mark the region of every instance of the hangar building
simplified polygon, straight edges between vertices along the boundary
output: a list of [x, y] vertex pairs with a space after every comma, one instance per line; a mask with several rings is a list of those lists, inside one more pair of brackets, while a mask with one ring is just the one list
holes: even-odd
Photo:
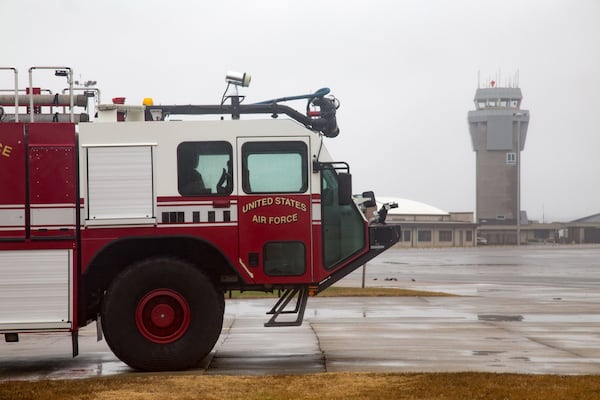
[[[378, 209], [385, 203], [396, 202], [398, 207], [389, 210], [386, 222], [402, 224], [402, 240], [394, 247], [468, 247], [476, 245], [476, 225], [473, 220], [473, 212], [448, 212], [427, 204], [413, 200], [391, 197], [377, 197]], [[372, 216], [373, 209], [369, 211]]]

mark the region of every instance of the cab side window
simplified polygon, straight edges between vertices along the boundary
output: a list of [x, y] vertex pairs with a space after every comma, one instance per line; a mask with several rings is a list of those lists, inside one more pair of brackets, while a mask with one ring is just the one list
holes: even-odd
[[304, 193], [308, 188], [307, 157], [307, 148], [305, 143], [297, 141], [288, 141], [280, 142], [269, 141], [265, 142], [249, 142], [242, 145], [243, 189], [245, 193]]
[[228, 195], [232, 193], [233, 187], [232, 145], [228, 142], [220, 141], [202, 142], [181, 142], [177, 148], [177, 159], [178, 191], [183, 196]]

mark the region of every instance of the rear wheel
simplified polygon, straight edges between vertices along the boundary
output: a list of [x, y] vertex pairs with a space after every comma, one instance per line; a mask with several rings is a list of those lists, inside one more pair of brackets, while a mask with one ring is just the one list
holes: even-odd
[[210, 280], [200, 271], [185, 261], [169, 258], [154, 258], [134, 264], [121, 273], [110, 285], [104, 297], [101, 314], [103, 331], [108, 344], [117, 357], [134, 368], [147, 371], [180, 370], [196, 366], [212, 349], [218, 338], [222, 328], [224, 305], [224, 297], [219, 294]]

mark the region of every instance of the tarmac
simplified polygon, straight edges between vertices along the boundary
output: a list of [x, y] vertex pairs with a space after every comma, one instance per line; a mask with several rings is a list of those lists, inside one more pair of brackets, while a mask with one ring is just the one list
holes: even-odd
[[[456, 296], [438, 297], [380, 297], [310, 298], [302, 327], [263, 327], [268, 318], [265, 313], [274, 303], [273, 299], [227, 300], [223, 332], [214, 350], [198, 369], [177, 374], [260, 375], [350, 371], [389, 372], [447, 372], [474, 371], [504, 373], [579, 375], [600, 373], [600, 245], [562, 246], [541, 246], [390, 250], [369, 263], [364, 270], [365, 286], [396, 287], [449, 293]], [[18, 343], [0, 343], [0, 380], [72, 379], [137, 373], [117, 359], [103, 341], [97, 342], [95, 324], [80, 330], [80, 356], [71, 358], [71, 340], [69, 335], [22, 334]], [[361, 267], [337, 285], [361, 287], [363, 278]]]

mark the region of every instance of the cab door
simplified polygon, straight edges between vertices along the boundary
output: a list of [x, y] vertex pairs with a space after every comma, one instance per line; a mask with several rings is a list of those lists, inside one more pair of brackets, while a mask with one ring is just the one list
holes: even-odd
[[305, 137], [291, 138], [237, 138], [238, 168], [238, 184], [239, 252], [242, 266], [256, 283], [308, 283], [313, 281], [311, 227], [311, 201], [309, 149], [309, 138]]

